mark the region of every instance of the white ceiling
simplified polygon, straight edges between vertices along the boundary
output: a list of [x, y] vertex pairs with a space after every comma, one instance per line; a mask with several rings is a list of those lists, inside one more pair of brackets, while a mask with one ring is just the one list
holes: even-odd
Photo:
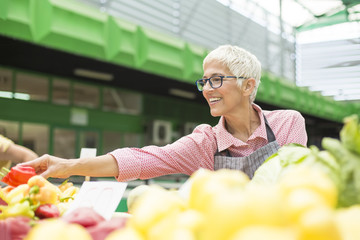
[[[328, 26], [302, 31], [296, 31], [295, 29], [300, 26], [306, 24], [317, 23], [320, 18], [330, 16], [335, 13], [342, 11], [346, 8], [341, 0], [227, 0], [217, 0], [232, 5], [241, 13], [250, 17], [254, 20], [266, 22], [266, 24], [274, 24], [274, 29], [279, 28], [280, 12], [283, 23], [283, 31], [295, 33], [297, 45], [297, 70], [296, 81], [299, 86], [307, 87], [313, 91], [319, 91], [325, 96], [329, 96], [339, 101], [360, 101], [360, 4], [355, 5], [360, 1], [347, 1], [353, 4], [347, 9], [349, 13], [349, 22], [341, 22], [341, 20], [336, 24], [329, 24]], [[264, 16], [264, 9], [269, 12], [272, 16]]]
[[[341, 0], [282, 0], [281, 2], [283, 11], [282, 12], [282, 17], [284, 21], [293, 26], [297, 27], [305, 23], [315, 19], [314, 15], [317, 16], [327, 13], [332, 10], [343, 9], [342, 2]], [[251, 0], [256, 3], [275, 15], [278, 16], [280, 15], [280, 0]], [[232, 0], [237, 1], [239, 0]]]

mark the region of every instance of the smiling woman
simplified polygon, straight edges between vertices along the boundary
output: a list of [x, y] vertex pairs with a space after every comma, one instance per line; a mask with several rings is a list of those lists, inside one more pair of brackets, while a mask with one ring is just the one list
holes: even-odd
[[223, 45], [210, 52], [203, 62], [203, 79], [196, 82], [198, 88], [203, 94], [209, 105], [212, 116], [220, 118], [219, 123], [213, 127], [207, 124], [202, 124], [196, 127], [193, 132], [172, 143], [161, 147], [152, 145], [141, 148], [119, 148], [107, 154], [93, 158], [65, 159], [46, 155], [25, 164], [34, 167], [38, 174], [48, 177], [66, 178], [71, 175], [97, 176], [114, 176], [119, 181], [126, 181], [139, 178], [144, 179], [152, 178], [164, 175], [180, 173], [190, 175], [200, 168], [215, 170], [223, 168], [236, 169], [244, 172], [251, 178], [258, 167], [271, 155], [277, 151], [280, 146], [290, 143], [307, 144], [307, 138], [304, 119], [299, 112], [292, 110], [281, 110], [269, 111], [263, 110], [254, 103], [261, 76], [261, 64], [253, 54], [237, 46]]

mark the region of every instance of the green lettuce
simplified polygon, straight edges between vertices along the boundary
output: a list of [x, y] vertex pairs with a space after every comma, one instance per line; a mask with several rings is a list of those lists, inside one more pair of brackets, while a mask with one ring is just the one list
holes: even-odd
[[308, 148], [298, 144], [289, 144], [281, 147], [278, 152], [269, 157], [257, 170], [254, 175], [251, 181], [256, 183], [265, 184], [272, 184], [277, 182], [282, 175], [292, 167], [301, 166], [309, 166], [313, 168], [317, 168], [322, 171], [330, 177], [338, 188], [340, 185], [340, 175], [339, 177], [340, 168], [338, 163], [334, 157], [329, 152], [325, 151], [320, 151], [316, 146], [312, 146]]
[[358, 116], [353, 115], [344, 119], [344, 125], [340, 132], [340, 140], [326, 137], [322, 139], [322, 147], [325, 149], [321, 151], [316, 147], [311, 145], [309, 148], [294, 144], [286, 145], [282, 147], [274, 154], [265, 161], [255, 173], [252, 182], [267, 184], [276, 183], [281, 176], [292, 167], [303, 166], [308, 166], [316, 168], [325, 173], [333, 180], [338, 190], [338, 207], [349, 207], [353, 205], [360, 204], [360, 126]]

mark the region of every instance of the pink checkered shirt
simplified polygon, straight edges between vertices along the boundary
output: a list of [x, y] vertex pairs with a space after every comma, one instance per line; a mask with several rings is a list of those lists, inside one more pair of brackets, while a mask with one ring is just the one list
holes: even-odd
[[221, 117], [218, 124], [213, 127], [207, 124], [202, 124], [196, 127], [192, 133], [179, 139], [173, 143], [162, 147], [154, 146], [148, 146], [141, 148], [123, 148], [115, 150], [109, 153], [115, 158], [118, 164], [119, 172], [118, 181], [127, 181], [137, 179], [147, 179], [169, 174], [181, 173], [190, 175], [199, 168], [214, 169], [214, 156], [217, 150], [221, 151], [228, 149], [232, 157], [240, 157], [249, 155], [261, 147], [268, 143], [263, 113], [265, 115], [268, 122], [275, 135], [277, 143], [281, 146], [290, 143], [297, 143], [306, 146], [307, 142], [307, 135], [305, 127], [305, 120], [299, 112], [292, 110], [279, 110], [269, 111], [263, 110], [258, 106], [253, 104], [254, 109], [258, 112], [261, 121], [260, 125], [249, 138], [246, 143], [234, 137], [225, 129], [223, 116]]

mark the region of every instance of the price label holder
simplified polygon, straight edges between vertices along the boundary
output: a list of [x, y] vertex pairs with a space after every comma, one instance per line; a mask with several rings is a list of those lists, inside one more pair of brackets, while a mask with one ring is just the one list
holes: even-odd
[[83, 207], [88, 207], [93, 208], [96, 212], [102, 216], [107, 220], [110, 220], [116, 209], [124, 193], [128, 183], [122, 182], [102, 181], [96, 182], [88, 181], [84, 181], [76, 197], [65, 214], [66, 215], [78, 208]]
[[[81, 148], [80, 157], [81, 158], [89, 158], [96, 157], [97, 149], [95, 148]], [[85, 176], [85, 181], [90, 181], [90, 176]]]

